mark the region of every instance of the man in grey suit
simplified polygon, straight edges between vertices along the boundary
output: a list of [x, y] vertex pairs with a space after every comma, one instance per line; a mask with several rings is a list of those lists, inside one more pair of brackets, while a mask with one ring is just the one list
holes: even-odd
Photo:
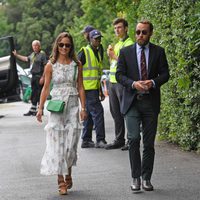
[[[138, 23], [136, 27], [136, 44], [123, 48], [120, 52], [117, 67], [116, 78], [118, 82], [124, 86], [123, 93], [121, 111], [125, 116], [129, 145], [129, 155], [131, 170], [133, 181], [131, 188], [134, 192], [140, 190], [141, 184], [141, 176], [142, 178], [142, 188], [146, 191], [153, 191], [153, 186], [151, 183], [151, 178], [153, 170], [155, 150], [154, 149], [154, 145], [157, 128], [158, 115], [160, 111], [160, 86], [167, 82], [170, 76], [169, 73], [168, 64], [165, 53], [163, 48], [154, 44], [150, 43], [150, 39], [153, 33], [153, 26], [151, 22], [146, 20], [143, 20]], [[141, 128], [142, 126], [143, 144], [143, 154], [141, 159], [140, 150]]]

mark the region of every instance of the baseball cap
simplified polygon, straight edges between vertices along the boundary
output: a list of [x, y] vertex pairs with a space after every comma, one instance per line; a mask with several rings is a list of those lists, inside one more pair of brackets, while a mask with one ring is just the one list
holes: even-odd
[[89, 34], [89, 36], [90, 38], [94, 38], [103, 37], [101, 34], [101, 32], [95, 29], [96, 30], [92, 30]]
[[93, 29], [94, 31], [94, 27], [90, 25], [88, 25], [85, 27], [84, 28], [81, 32], [82, 33], [88, 33], [92, 31]]

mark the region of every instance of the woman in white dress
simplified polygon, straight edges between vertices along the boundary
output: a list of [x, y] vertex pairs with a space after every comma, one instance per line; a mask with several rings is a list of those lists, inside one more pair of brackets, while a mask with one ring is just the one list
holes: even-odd
[[36, 117], [39, 122], [42, 122], [42, 117], [44, 105], [50, 90], [50, 84], [52, 81], [53, 87], [51, 91], [52, 100], [60, 100], [65, 101], [64, 113], [57, 113], [51, 112], [48, 117], [48, 122], [45, 127], [46, 135], [46, 149], [41, 162], [41, 174], [46, 175], [58, 175], [58, 183], [59, 193], [62, 195], [67, 194], [67, 189], [71, 189], [72, 185], [71, 170], [72, 166], [76, 165], [77, 157], [77, 147], [81, 130], [80, 131], [79, 116], [79, 101], [78, 96], [80, 99], [81, 107], [80, 116], [80, 120], [84, 120], [88, 117], [85, 108], [85, 95], [82, 74], [82, 66], [75, 56], [73, 38], [69, 33], [65, 32], [59, 34], [54, 44], [50, 60], [45, 67], [44, 76], [46, 77], [40, 98], [40, 103]]

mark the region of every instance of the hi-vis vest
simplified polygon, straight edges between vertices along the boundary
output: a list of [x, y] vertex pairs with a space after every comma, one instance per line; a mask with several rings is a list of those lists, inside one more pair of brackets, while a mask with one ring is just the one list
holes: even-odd
[[[133, 44], [133, 40], [132, 42], [131, 38], [128, 37], [125, 41], [121, 41], [121, 39], [114, 47], [114, 51], [117, 56], [119, 56], [120, 49], [122, 48]], [[110, 82], [113, 83], [117, 83], [115, 76], [116, 71], [117, 67], [117, 60], [112, 59], [110, 62], [111, 63], [110, 66]]]
[[86, 62], [83, 66], [83, 79], [84, 89], [86, 90], [90, 90], [99, 89], [100, 87], [100, 78], [102, 74], [102, 62], [100, 54], [98, 52], [99, 58], [99, 62], [95, 55], [93, 51], [89, 45], [88, 46], [81, 48], [83, 49], [85, 54]]

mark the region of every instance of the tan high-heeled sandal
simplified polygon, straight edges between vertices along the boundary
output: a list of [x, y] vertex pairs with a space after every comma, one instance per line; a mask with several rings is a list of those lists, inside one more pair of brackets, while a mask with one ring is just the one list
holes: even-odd
[[67, 195], [68, 194], [67, 191], [67, 187], [65, 181], [64, 183], [64, 179], [60, 180], [58, 180], [58, 191], [60, 195]]
[[71, 189], [73, 185], [72, 178], [70, 175], [66, 175], [65, 178], [66, 185], [67, 189]]

